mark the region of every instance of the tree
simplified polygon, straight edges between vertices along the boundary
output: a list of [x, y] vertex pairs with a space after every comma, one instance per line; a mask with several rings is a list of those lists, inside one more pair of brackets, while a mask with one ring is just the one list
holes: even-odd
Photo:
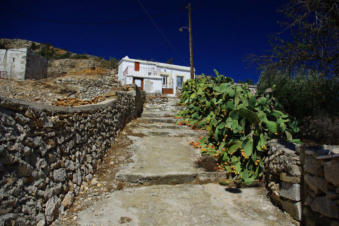
[[283, 30], [271, 40], [272, 50], [269, 55], [258, 57], [261, 69], [268, 71], [278, 71], [286, 74], [292, 77], [295, 73], [301, 69], [316, 71], [327, 77], [335, 76], [339, 76], [339, 10], [338, 6], [339, 4], [337, 0], [291, 0], [285, 8], [279, 11], [286, 16], [286, 21], [282, 22]]
[[250, 85], [254, 85], [254, 83], [252, 79], [247, 79], [244, 81], [239, 80], [238, 83], [246, 83]]
[[165, 63], [169, 64], [173, 64], [173, 58], [169, 58], [169, 60]]
[[258, 84], [258, 92], [263, 93], [268, 88], [272, 88], [273, 94], [284, 107], [287, 112], [302, 121], [306, 116], [325, 115], [338, 116], [339, 112], [338, 108], [331, 107], [339, 105], [339, 17], [338, 0], [290, 0], [287, 6], [280, 11], [285, 15], [286, 19], [283, 24], [283, 30], [271, 40], [272, 49], [268, 55], [257, 58], [261, 71], [261, 75]]

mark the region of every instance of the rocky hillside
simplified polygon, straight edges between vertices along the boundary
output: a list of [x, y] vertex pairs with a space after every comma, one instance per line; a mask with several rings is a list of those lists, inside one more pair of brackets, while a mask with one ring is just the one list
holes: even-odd
[[50, 44], [46, 44], [27, 40], [19, 39], [7, 39], [3, 38], [1, 39], [0, 40], [0, 49], [21, 48], [28, 48], [37, 53], [45, 57], [50, 60], [51, 59], [64, 59], [68, 58], [73, 59], [87, 59], [100, 60], [100, 58], [98, 57], [86, 54], [78, 54], [59, 48], [54, 47]]
[[118, 64], [118, 60], [114, 58], [110, 58], [108, 61], [100, 57], [95, 56], [86, 54], [79, 54], [55, 47], [50, 44], [45, 44], [37, 42], [27, 40], [19, 39], [6, 39], [2, 38], [4, 39], [0, 39], [0, 49], [21, 48], [28, 48], [34, 52], [38, 54], [43, 56], [48, 59], [48, 77], [56, 77], [65, 75], [69, 73], [72, 73], [86, 69], [94, 68], [115, 69], [116, 71]]
[[0, 39], [0, 49], [21, 48], [28, 48], [36, 53], [46, 57], [48, 60], [48, 70], [46, 79], [36, 80], [30, 80], [20, 81], [8, 79], [0, 79], [0, 96], [55, 105], [68, 106], [75, 106], [99, 102], [105, 99], [107, 95], [111, 95], [115, 91], [122, 89], [118, 83], [116, 66], [118, 61], [112, 60], [108, 61], [98, 57], [85, 54], [80, 55], [69, 51], [54, 47], [50, 45], [21, 39]]

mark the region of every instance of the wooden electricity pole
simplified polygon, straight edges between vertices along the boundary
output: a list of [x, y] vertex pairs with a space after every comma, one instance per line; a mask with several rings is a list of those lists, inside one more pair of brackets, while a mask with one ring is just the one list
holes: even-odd
[[188, 3], [187, 8], [188, 8], [189, 24], [189, 39], [190, 55], [190, 69], [191, 79], [194, 79], [194, 71], [193, 54], [193, 50], [192, 33], [192, 27], [191, 10], [191, 3]]

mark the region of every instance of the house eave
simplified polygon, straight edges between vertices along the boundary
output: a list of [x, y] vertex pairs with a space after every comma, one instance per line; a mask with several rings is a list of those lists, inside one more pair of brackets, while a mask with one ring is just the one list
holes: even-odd
[[186, 66], [176, 65], [163, 63], [150, 61], [134, 59], [130, 58], [122, 58], [119, 63], [119, 65], [124, 61], [135, 62], [139, 62], [145, 64], [152, 65], [160, 67], [164, 67], [165, 68], [181, 70], [189, 72], [190, 71], [190, 67]]

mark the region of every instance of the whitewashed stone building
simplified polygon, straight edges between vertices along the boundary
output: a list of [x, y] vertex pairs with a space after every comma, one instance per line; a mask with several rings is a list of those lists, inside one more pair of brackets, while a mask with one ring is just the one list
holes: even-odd
[[175, 95], [178, 89], [182, 88], [183, 85], [186, 80], [190, 79], [190, 67], [149, 61], [142, 60], [132, 59], [127, 56], [119, 61], [118, 74], [118, 79], [122, 85], [131, 84], [135, 84], [147, 93]]
[[33, 52], [27, 48], [19, 48], [17, 49], [0, 49], [0, 78], [8, 78], [21, 80], [28, 79], [39, 79], [46, 78], [47, 76], [48, 61], [43, 57]]

